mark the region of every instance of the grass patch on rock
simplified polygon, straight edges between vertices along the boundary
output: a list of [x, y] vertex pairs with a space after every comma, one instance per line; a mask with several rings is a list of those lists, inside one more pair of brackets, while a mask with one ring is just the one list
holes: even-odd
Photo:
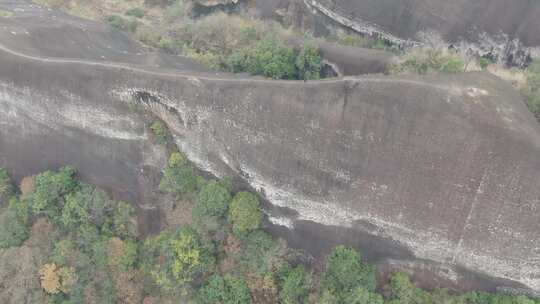
[[13, 13], [12, 12], [0, 9], [0, 17], [8, 18], [13, 16]]
[[532, 63], [527, 70], [527, 85], [523, 92], [527, 99], [527, 104], [530, 110], [535, 116], [540, 123], [540, 59], [538, 59]]

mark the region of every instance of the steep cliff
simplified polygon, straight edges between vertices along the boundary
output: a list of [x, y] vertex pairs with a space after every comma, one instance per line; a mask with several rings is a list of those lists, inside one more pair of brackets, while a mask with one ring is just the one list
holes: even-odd
[[[141, 114], [130, 110], [136, 104], [167, 122], [179, 147], [201, 168], [218, 176], [235, 174], [268, 197], [270, 221], [292, 230], [306, 221], [323, 226], [347, 228], [350, 234], [363, 233], [390, 240], [406, 248], [418, 258], [460, 266], [490, 275], [517, 281], [535, 290], [540, 291], [540, 254], [538, 250], [540, 214], [540, 128], [512, 87], [489, 74], [475, 73], [421, 78], [374, 76], [344, 78], [313, 82], [274, 81], [213, 74], [96, 59], [98, 51], [89, 51], [74, 60], [77, 51], [109, 37], [101, 31], [88, 31], [86, 36], [58, 42], [70, 58], [56, 58], [45, 40], [40, 44], [24, 43], [36, 38], [32, 28], [46, 19], [51, 35], [64, 32], [50, 25], [69, 17], [57, 15], [54, 19], [43, 10], [35, 8], [33, 17], [23, 22], [0, 20], [0, 125], [0, 165], [9, 168], [17, 178], [64, 164], [76, 165], [85, 177], [148, 209], [155, 208], [146, 192], [148, 171], [161, 168], [159, 153], [150, 149]], [[81, 28], [81, 24], [74, 22], [68, 28]], [[138, 48], [134, 46], [124, 50], [129, 53]]]

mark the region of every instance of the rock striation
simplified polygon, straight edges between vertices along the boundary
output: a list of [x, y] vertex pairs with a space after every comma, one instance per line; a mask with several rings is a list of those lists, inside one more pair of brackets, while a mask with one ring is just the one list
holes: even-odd
[[[436, 43], [440, 46], [453, 47], [467, 53], [485, 57], [504, 64], [521, 67], [527, 66], [533, 57], [540, 57], [540, 36], [538, 32], [540, 25], [540, 2], [525, 0], [514, 1], [510, 4], [503, 0], [459, 1], [431, 0], [406, 0], [402, 1], [388, 0], [263, 0], [259, 7], [263, 15], [271, 16], [270, 11], [278, 15], [291, 15], [289, 19], [297, 19], [292, 24], [315, 31], [321, 31], [321, 27], [334, 28], [338, 25], [365, 35], [375, 36], [402, 47], [429, 45]], [[299, 2], [303, 2], [307, 10], [299, 10]], [[310, 22], [299, 22], [303, 19], [310, 19]]]

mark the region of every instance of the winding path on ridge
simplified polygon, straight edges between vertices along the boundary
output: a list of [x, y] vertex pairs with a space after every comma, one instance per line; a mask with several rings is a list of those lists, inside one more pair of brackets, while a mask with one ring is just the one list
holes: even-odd
[[[11, 49], [0, 43], [0, 51], [16, 56], [24, 58], [29, 60], [55, 64], [76, 64], [125, 70], [157, 76], [204, 80], [210, 81], [266, 83], [299, 84], [305, 82], [301, 80], [282, 80], [264, 79], [242, 78], [223, 78], [206, 76], [199, 74], [186, 74], [178, 72], [162, 72], [152, 71], [142, 68], [132, 66], [128, 64], [123, 64], [111, 62], [102, 62], [89, 60], [65, 58], [56, 58], [35, 56], [22, 53], [18, 51]], [[325, 83], [361, 82], [396, 83], [400, 83], [418, 86], [423, 86], [437, 89], [445, 91], [451, 91], [454, 87], [442, 85], [437, 85], [422, 81], [382, 77], [347, 77], [322, 80], [309, 81], [310, 84]]]

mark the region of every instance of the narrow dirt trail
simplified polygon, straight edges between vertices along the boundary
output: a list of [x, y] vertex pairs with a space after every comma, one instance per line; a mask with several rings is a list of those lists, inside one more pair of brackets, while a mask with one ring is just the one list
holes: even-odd
[[[79, 59], [59, 58], [43, 57], [25, 54], [15, 50], [11, 49], [0, 43], [0, 51], [26, 59], [45, 63], [60, 64], [76, 64], [109, 68], [124, 70], [151, 75], [163, 77], [184, 78], [188, 80], [192, 79], [212, 81], [248, 83], [287, 84], [287, 85], [296, 84], [296, 85], [305, 83], [304, 81], [298, 80], [275, 80], [261, 79], [239, 78], [227, 78], [213, 77], [196, 74], [191, 74], [153, 71], [125, 64], [110, 62], [103, 62]], [[385, 77], [364, 77], [358, 76], [354, 77], [350, 77], [337, 78], [322, 80], [308, 81], [309, 84], [327, 84], [348, 82], [361, 83], [393, 83], [427, 87], [447, 91], [454, 91], [455, 87], [434, 84], [424, 81], [400, 79]]]

